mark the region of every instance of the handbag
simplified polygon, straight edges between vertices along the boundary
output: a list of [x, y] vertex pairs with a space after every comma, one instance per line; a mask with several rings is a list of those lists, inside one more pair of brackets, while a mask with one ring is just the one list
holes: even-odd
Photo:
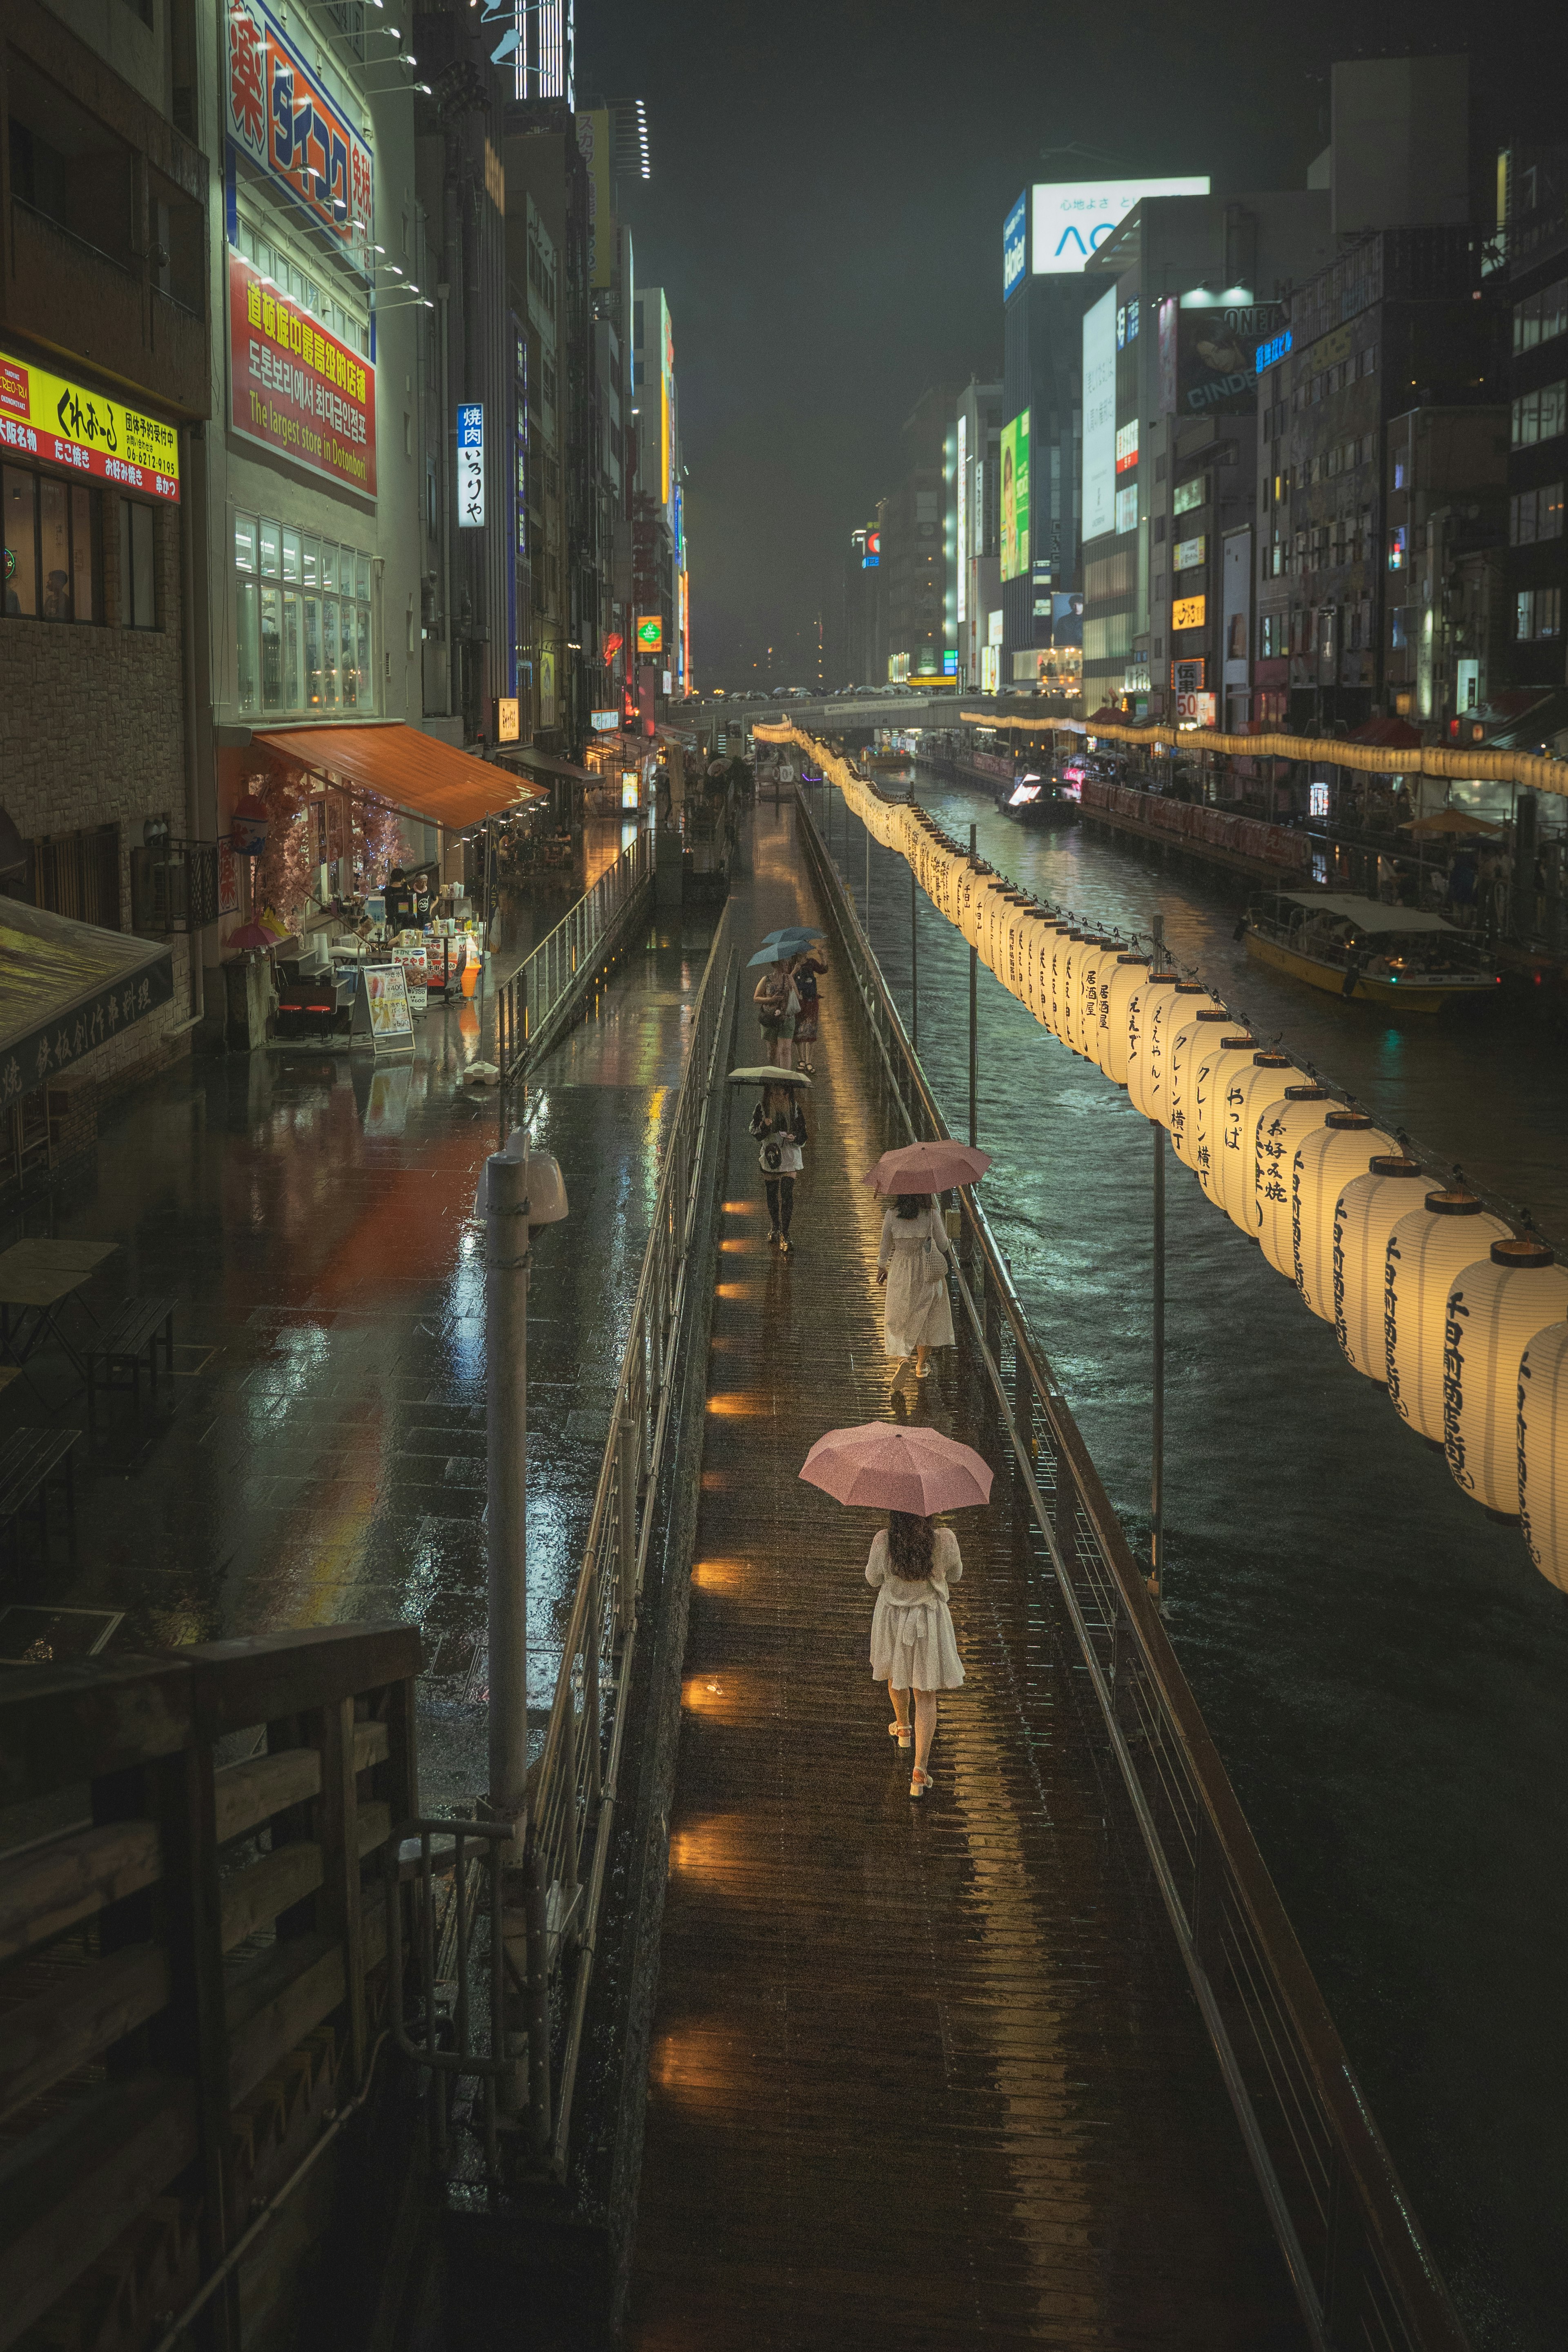
[[762, 1146], [759, 1155], [759, 1165], [765, 1173], [776, 1175], [779, 1172], [782, 1162], [782, 1147], [776, 1139], [769, 1138]]

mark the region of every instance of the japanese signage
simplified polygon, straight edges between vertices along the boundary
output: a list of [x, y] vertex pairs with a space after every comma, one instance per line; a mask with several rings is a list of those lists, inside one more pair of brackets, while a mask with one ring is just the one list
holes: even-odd
[[497, 698], [497, 741], [502, 743], [519, 741], [520, 729], [519, 698], [515, 697], [501, 697]]
[[1249, 302], [1205, 305], [1202, 296], [1182, 297], [1179, 320], [1178, 413], [1185, 416], [1246, 414], [1256, 404], [1258, 345], [1283, 319], [1281, 304]]
[[1082, 535], [1085, 541], [1104, 535], [1113, 530], [1115, 483], [1115, 383], [1116, 363], [1114, 339], [1115, 289], [1113, 286], [1085, 315], [1082, 324]]
[[1210, 192], [1207, 176], [1077, 184], [1037, 184], [1033, 188], [1033, 274], [1059, 274], [1081, 270], [1092, 254], [1099, 249], [1137, 204], [1147, 197], [1206, 195]]
[[1174, 599], [1172, 608], [1172, 628], [1178, 631], [1205, 626], [1206, 597], [1200, 596]]
[[344, 112], [329, 96], [260, 0], [228, 0], [227, 135], [231, 144], [290, 196], [367, 279], [371, 276], [374, 211], [373, 163], [370, 150]]
[[637, 651], [643, 656], [663, 651], [663, 625], [661, 615], [641, 615], [636, 622], [635, 634]]
[[484, 438], [484, 412], [482, 404], [460, 404], [457, 410], [457, 498], [459, 528], [479, 528], [485, 524]]
[[[65, 942], [51, 934], [42, 937], [26, 923], [31, 908], [0, 918], [0, 945], [26, 959], [36, 986], [41, 977], [56, 973], [76, 985], [69, 1007], [34, 1024], [23, 1014], [19, 1032], [11, 1034], [0, 1069], [0, 1113], [144, 1016], [171, 1002], [173, 992], [171, 953], [166, 948], [143, 968], [117, 975], [98, 953], [93, 940]], [[110, 953], [116, 961], [123, 945], [138, 946], [116, 937]], [[51, 992], [38, 991], [39, 1008]], [[0, 898], [0, 908], [10, 908], [11, 902]]]
[[999, 510], [1000, 578], [1004, 582], [1028, 573], [1030, 566], [1030, 412], [1027, 409], [1001, 428], [999, 453], [1000, 471]]
[[617, 731], [621, 722], [621, 714], [614, 709], [604, 710], [594, 710], [591, 712], [591, 723], [595, 732]]
[[1342, 362], [1350, 356], [1352, 345], [1352, 331], [1347, 325], [1334, 330], [1320, 339], [1311, 347], [1306, 356], [1305, 373], [1315, 373]]
[[1202, 691], [1205, 685], [1205, 659], [1200, 656], [1173, 662], [1171, 668], [1173, 688], [1178, 696], [1190, 695]]
[[1255, 355], [1255, 370], [1260, 373], [1289, 354], [1293, 347], [1293, 338], [1291, 329], [1287, 328], [1258, 346]]
[[1178, 366], [1179, 298], [1172, 295], [1160, 299], [1157, 310], [1157, 328], [1158, 414], [1163, 416], [1174, 415], [1176, 410]]
[[350, 1034], [356, 1044], [368, 1037], [376, 1050], [413, 1045], [413, 1034], [406, 973], [401, 962], [361, 966], [360, 988], [351, 1014]]
[[588, 169], [589, 205], [589, 258], [590, 284], [595, 290], [610, 288], [615, 278], [614, 225], [612, 205], [611, 155], [611, 120], [607, 108], [579, 111], [575, 118], [577, 142]]
[[1004, 302], [1008, 299], [1025, 276], [1027, 266], [1027, 193], [1020, 195], [1009, 213], [1004, 226]]
[[1178, 572], [1197, 567], [1205, 563], [1207, 552], [1207, 537], [1201, 535], [1176, 542], [1173, 552], [1173, 568]]
[[177, 503], [181, 495], [177, 429], [123, 406], [119, 401], [90, 391], [0, 351], [0, 452], [14, 448], [46, 461]]
[[1217, 722], [1217, 696], [1212, 691], [1176, 695], [1176, 718], [1178, 726], [1214, 727]]
[[1134, 417], [1116, 429], [1114, 446], [1114, 470], [1118, 475], [1137, 466], [1139, 455], [1139, 420]]
[[250, 264], [232, 250], [229, 257], [230, 384], [232, 431], [336, 483], [370, 497], [376, 492], [374, 373], [366, 362], [258, 276]]

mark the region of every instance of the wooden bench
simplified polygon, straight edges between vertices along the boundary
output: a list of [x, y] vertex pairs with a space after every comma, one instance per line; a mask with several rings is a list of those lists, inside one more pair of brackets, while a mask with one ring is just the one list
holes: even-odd
[[104, 1388], [131, 1387], [138, 1418], [141, 1411], [141, 1375], [145, 1363], [153, 1400], [156, 1396], [159, 1346], [163, 1348], [165, 1371], [172, 1377], [173, 1300], [165, 1297], [143, 1297], [124, 1300], [99, 1328], [86, 1350], [89, 1440], [96, 1436], [96, 1398], [100, 1381]]
[[25, 1427], [15, 1431], [0, 1444], [0, 1526], [9, 1526], [14, 1558], [20, 1553], [20, 1517], [36, 1503], [40, 1543], [47, 1548], [48, 1538], [48, 1488], [63, 1471], [68, 1528], [74, 1531], [74, 1469], [72, 1455], [82, 1433], [78, 1430]]

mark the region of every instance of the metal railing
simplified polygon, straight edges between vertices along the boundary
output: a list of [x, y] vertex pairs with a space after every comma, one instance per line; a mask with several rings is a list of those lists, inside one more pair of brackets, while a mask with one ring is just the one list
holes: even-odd
[[[1317, 2352], [1461, 2352], [1466, 2340], [1370, 2110], [1092, 1462], [1020, 1304], [983, 1208], [966, 1192], [956, 1288], [994, 1402], [1000, 1436], [1075, 1636], [1306, 2325]], [[949, 1134], [868, 940], [823, 842], [803, 791], [797, 793], [800, 830], [883, 1071], [893, 1119], [915, 1140]]]
[[653, 888], [655, 852], [652, 834], [644, 829], [497, 991], [496, 1056], [504, 1093], [553, 1043], [591, 981], [617, 953]]

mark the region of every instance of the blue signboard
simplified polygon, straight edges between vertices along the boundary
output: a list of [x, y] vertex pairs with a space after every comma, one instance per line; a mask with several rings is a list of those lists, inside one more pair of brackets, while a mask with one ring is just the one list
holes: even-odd
[[1256, 372], [1260, 373], [1291, 352], [1293, 347], [1292, 332], [1288, 329], [1267, 341], [1256, 347]]
[[1008, 215], [1004, 228], [1004, 302], [1008, 299], [1024, 277], [1027, 267], [1028, 224], [1028, 193], [1027, 189], [1019, 198]]

